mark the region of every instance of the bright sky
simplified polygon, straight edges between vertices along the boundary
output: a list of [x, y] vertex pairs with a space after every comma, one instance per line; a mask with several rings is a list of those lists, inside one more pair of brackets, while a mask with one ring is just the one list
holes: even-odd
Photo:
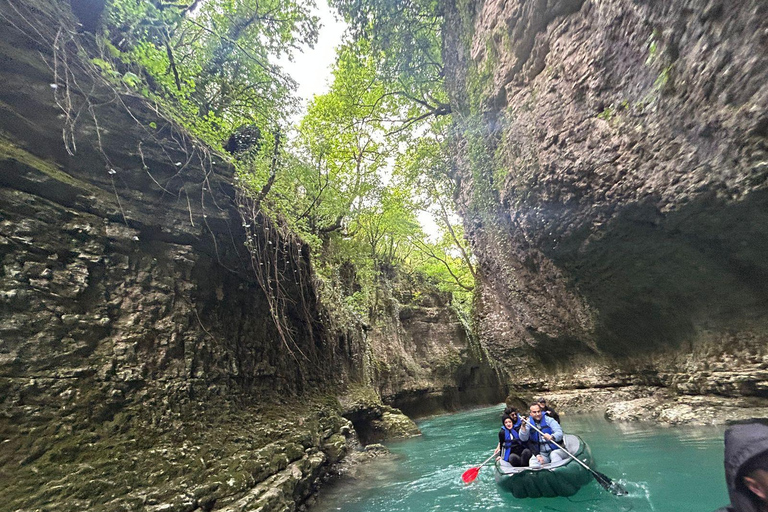
[[304, 110], [313, 96], [327, 92], [331, 75], [331, 70], [335, 60], [336, 47], [340, 45], [346, 25], [343, 21], [337, 20], [334, 13], [324, 0], [318, 0], [316, 14], [320, 17], [321, 23], [317, 43], [313, 49], [306, 49], [304, 53], [295, 55], [294, 62], [282, 60], [278, 63], [298, 82], [297, 94], [303, 101]]

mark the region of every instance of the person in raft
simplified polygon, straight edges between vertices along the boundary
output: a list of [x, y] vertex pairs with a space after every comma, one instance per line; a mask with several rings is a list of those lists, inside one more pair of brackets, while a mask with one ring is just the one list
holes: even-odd
[[556, 420], [562, 426], [560, 417], [558, 413], [551, 407], [547, 405], [547, 400], [543, 397], [537, 399], [537, 402], [541, 408], [543, 413], [552, 418]]
[[502, 417], [502, 426], [499, 432], [499, 444], [494, 453], [499, 455], [496, 460], [502, 459], [507, 462], [516, 467], [527, 466], [533, 452], [527, 447], [527, 443], [523, 443], [520, 439], [519, 434], [519, 430], [522, 424], [522, 420], [518, 415], [516, 409], [512, 408], [506, 408]]
[[[540, 467], [544, 464], [557, 462], [564, 459], [568, 458], [568, 455], [551, 442], [562, 443], [563, 437], [563, 432], [561, 427], [557, 421], [543, 413], [537, 401], [530, 405], [530, 417], [523, 422], [519, 431], [519, 439], [524, 442], [530, 441], [529, 445], [532, 451], [533, 456], [529, 462], [529, 467]], [[539, 429], [544, 434], [542, 434], [530, 427], [532, 425]]]
[[749, 423], [733, 425], [726, 430], [724, 439], [725, 449], [724, 459], [726, 482], [731, 502], [729, 506], [719, 509], [715, 512], [768, 512], [768, 425], [761, 421], [754, 421]]

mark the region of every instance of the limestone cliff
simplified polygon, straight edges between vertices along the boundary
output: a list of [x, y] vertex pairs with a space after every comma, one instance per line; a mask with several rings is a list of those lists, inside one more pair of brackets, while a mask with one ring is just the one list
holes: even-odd
[[658, 2], [567, 0], [485, 2], [451, 2], [447, 9], [444, 53], [455, 116], [455, 157], [465, 224], [482, 276], [477, 309], [479, 336], [493, 357], [505, 363], [511, 381], [521, 389], [577, 388], [637, 384], [666, 387], [674, 393], [768, 397], [765, 305], [768, 298], [768, 261], [765, 256], [768, 204], [768, 6], [759, 0], [729, 4], [718, 0]]
[[[485, 397], [464, 393], [467, 385], [495, 376], [482, 356], [472, 352], [470, 340], [445, 303], [413, 306], [411, 323], [404, 318], [396, 329], [417, 352], [408, 362], [423, 369], [417, 379], [431, 376], [429, 357], [448, 351], [455, 366], [439, 368], [443, 380], [414, 387], [401, 375], [400, 360], [386, 360], [388, 321], [376, 324], [369, 340], [363, 322], [321, 303], [334, 298], [312, 272], [309, 248], [286, 228], [254, 212], [254, 203], [234, 186], [234, 169], [215, 151], [189, 136], [171, 116], [135, 93], [119, 79], [105, 80], [89, 59], [94, 39], [77, 28], [66, 2], [37, 0], [0, 5], [0, 434], [0, 501], [11, 510], [243, 510], [294, 510], [357, 442], [351, 422], [362, 409], [351, 410], [332, 397], [352, 384], [370, 391], [376, 383], [390, 402], [404, 389], [431, 393], [442, 408]], [[377, 398], [363, 405], [363, 420], [356, 425], [389, 435], [414, 435], [415, 425]], [[411, 330], [423, 313], [450, 326]], [[375, 358], [387, 362], [396, 379], [377, 374], [371, 364]]]
[[235, 192], [232, 168], [162, 112], [117, 81], [104, 80], [87, 58], [91, 38], [78, 32], [65, 3], [40, 1], [4, 5], [0, 24], [0, 300], [0, 496], [7, 509], [106, 510], [188, 510], [250, 506], [273, 510], [292, 509], [312, 492], [319, 478], [344, 454], [352, 432], [339, 407], [316, 394], [363, 378], [365, 349], [354, 343], [362, 337], [329, 337], [321, 320], [307, 247], [293, 235], [249, 209], [249, 199]]
[[472, 332], [468, 319], [450, 304], [450, 294], [439, 292], [434, 285], [422, 282], [409, 283], [407, 277], [392, 275], [379, 292], [379, 306], [373, 313], [368, 337], [373, 361], [373, 383], [384, 400], [411, 415], [422, 415], [456, 409], [462, 406], [502, 402], [506, 394], [496, 369]]

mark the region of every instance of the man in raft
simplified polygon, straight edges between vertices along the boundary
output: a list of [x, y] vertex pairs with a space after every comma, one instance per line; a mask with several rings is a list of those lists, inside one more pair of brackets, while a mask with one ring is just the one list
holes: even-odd
[[541, 408], [543, 414], [556, 420], [560, 425], [561, 420], [559, 415], [552, 407], [548, 406], [546, 398], [541, 397], [536, 400]]
[[[551, 417], [542, 414], [541, 406], [536, 402], [530, 404], [530, 417], [523, 422], [520, 428], [519, 435], [520, 441], [525, 442], [530, 441], [529, 446], [533, 454], [529, 462], [529, 467], [540, 467], [544, 464], [557, 462], [568, 458], [568, 456], [564, 451], [559, 449], [552, 441], [561, 444], [563, 439], [563, 431], [558, 422]], [[531, 424], [544, 433], [541, 434], [530, 426]]]

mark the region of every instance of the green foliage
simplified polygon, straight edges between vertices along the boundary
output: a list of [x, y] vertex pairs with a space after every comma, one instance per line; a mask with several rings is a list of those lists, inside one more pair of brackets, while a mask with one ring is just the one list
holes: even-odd
[[630, 103], [626, 100], [625, 100], [617, 104], [613, 103], [607, 107], [601, 112], [597, 116], [597, 118], [602, 120], [609, 121], [613, 120], [617, 114], [630, 108]]
[[670, 84], [671, 76], [673, 69], [673, 64], [670, 64], [662, 69], [654, 83], [654, 88], [656, 91], [663, 92], [667, 89]]
[[437, 0], [329, 0], [330, 4], [338, 9], [350, 27], [350, 31], [355, 41], [364, 41], [369, 45], [371, 55], [375, 57], [377, 65], [376, 70], [377, 77], [386, 89], [385, 94], [402, 99], [398, 117], [402, 128], [406, 128], [427, 118], [449, 114], [451, 110], [443, 85], [444, 77], [444, 66], [442, 60], [442, 43], [443, 3]]
[[[300, 0], [218, 0], [172, 3], [163, 1], [109, 0], [99, 43], [101, 54], [91, 62], [117, 86], [133, 89], [163, 104], [175, 119], [213, 146], [221, 144], [237, 127], [255, 125], [262, 135], [258, 145], [237, 156], [238, 179], [262, 212], [287, 224], [311, 246], [315, 267], [323, 278], [339, 284], [344, 280], [339, 269], [346, 265], [354, 270], [344, 299], [348, 306], [364, 317], [374, 309], [383, 277], [394, 268], [407, 274], [420, 275], [443, 290], [467, 298], [475, 284], [472, 259], [450, 199], [455, 186], [446, 157], [448, 100], [444, 90], [441, 51], [442, 4], [436, 0], [333, 0], [350, 25], [352, 38], [339, 49], [329, 93], [314, 98], [294, 137], [278, 145], [275, 126], [285, 126], [296, 105], [290, 93], [295, 85], [273, 62], [279, 57], [316, 42], [318, 21], [312, 14], [313, 3]], [[440, 232], [434, 239], [425, 235], [417, 218], [426, 211], [434, 216]]]
[[659, 40], [661, 36], [659, 29], [654, 29], [651, 34], [648, 38], [646, 44], [648, 52], [648, 56], [645, 62], [646, 65], [651, 65], [657, 57]]
[[359, 44], [342, 47], [334, 73], [334, 80], [329, 93], [315, 98], [299, 128], [298, 151], [311, 162], [315, 172], [314, 179], [302, 183], [311, 203], [306, 216], [309, 228], [315, 235], [337, 232], [376, 199], [382, 185], [381, 178], [393, 148], [382, 136], [384, 129], [382, 122], [374, 112], [376, 103], [381, 104], [382, 87], [376, 80], [374, 59], [365, 53], [365, 44]]
[[130, 87], [135, 88], [139, 86], [141, 80], [138, 75], [129, 71], [122, 75], [123, 82]]
[[235, 129], [246, 124], [265, 126], [284, 123], [296, 105], [290, 93], [295, 84], [271, 61], [304, 45], [313, 45], [317, 36], [317, 19], [311, 15], [312, 3], [299, 0], [237, 0], [194, 2], [188, 5], [160, 1], [111, 0], [107, 7], [103, 31], [99, 38], [102, 56], [93, 62], [107, 75], [116, 70], [123, 83], [155, 99], [165, 100], [176, 113], [176, 118], [198, 135], [217, 145]]
[[597, 115], [598, 119], [601, 119], [606, 121], [610, 121], [612, 118], [614, 114], [615, 110], [613, 104], [610, 106], [605, 108], [602, 112]]
[[98, 67], [101, 72], [109, 76], [113, 76], [117, 75], [117, 73], [110, 62], [103, 59], [97, 58], [92, 58], [91, 62]]
[[662, 94], [671, 89], [673, 69], [674, 70], [674, 59], [670, 57], [668, 49], [664, 51], [660, 51], [660, 44], [662, 37], [661, 29], [655, 28], [652, 32], [647, 41], [648, 56], [645, 62], [646, 66], [652, 66], [660, 69], [659, 73], [653, 84], [654, 92], [649, 94], [643, 101], [645, 103], [651, 103], [656, 99], [654, 96]]

